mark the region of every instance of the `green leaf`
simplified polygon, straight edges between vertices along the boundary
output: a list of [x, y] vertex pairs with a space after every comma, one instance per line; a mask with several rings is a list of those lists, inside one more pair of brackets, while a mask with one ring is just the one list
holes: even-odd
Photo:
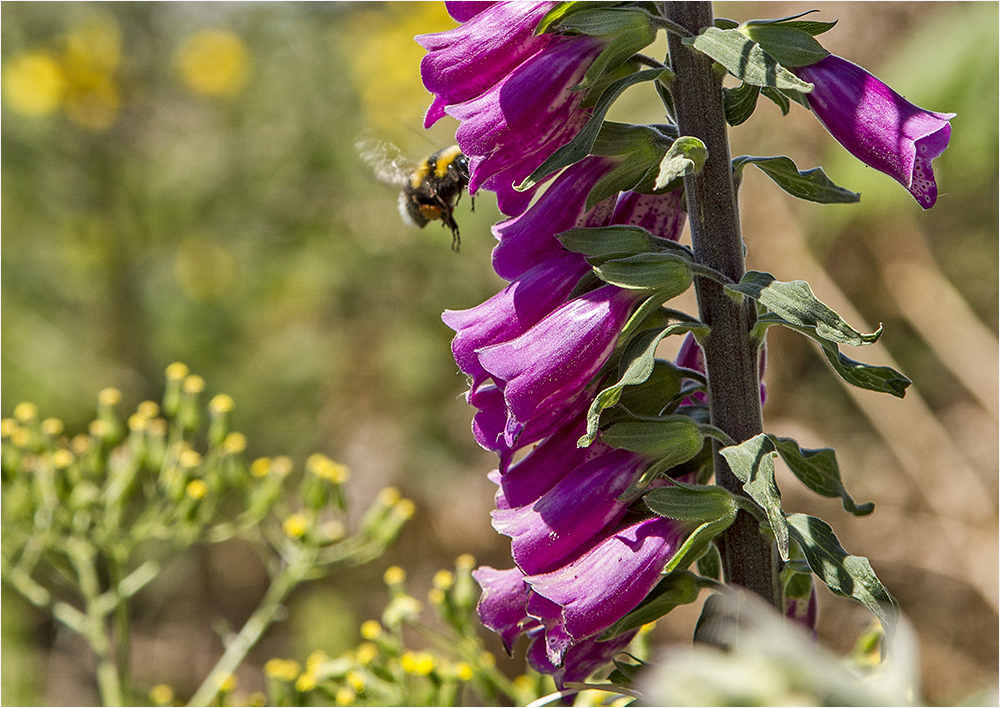
[[677, 415], [655, 419], [631, 419], [613, 423], [601, 433], [601, 439], [607, 444], [617, 448], [637, 452], [661, 455], [669, 459], [669, 464], [660, 465], [661, 469], [668, 469], [693, 458], [701, 451], [704, 443], [704, 436], [701, 425], [687, 417]]
[[617, 382], [599, 392], [590, 406], [587, 417], [587, 433], [580, 439], [579, 444], [585, 446], [590, 445], [596, 437], [601, 413], [618, 402], [622, 391], [627, 386], [634, 386], [645, 382], [655, 369], [655, 351], [660, 341], [667, 336], [695, 331], [705, 332], [707, 327], [699, 323], [684, 323], [671, 325], [661, 329], [653, 329], [639, 333], [625, 347], [619, 367], [621, 374]]
[[595, 84], [601, 76], [619, 66], [656, 39], [657, 31], [646, 13], [617, 9], [607, 9], [580, 12], [560, 23], [559, 31], [574, 31], [589, 35], [617, 35], [602, 51], [587, 70], [581, 82], [571, 90], [586, 90]]
[[609, 121], [604, 121], [591, 150], [591, 154], [604, 156], [629, 155], [648, 146], [653, 146], [659, 154], [666, 153], [676, 136], [676, 129], [672, 126], [635, 125]]
[[667, 300], [682, 294], [691, 286], [693, 279], [690, 261], [681, 256], [670, 253], [641, 253], [625, 258], [607, 261], [594, 269], [598, 276], [605, 282], [624, 288], [657, 290], [667, 295]]
[[905, 390], [912, 382], [906, 377], [890, 367], [867, 365], [853, 360], [842, 354], [836, 344], [819, 336], [813, 327], [796, 325], [773, 314], [768, 313], [759, 317], [753, 335], [759, 337], [760, 332], [770, 326], [781, 325], [807, 336], [820, 344], [826, 357], [840, 377], [849, 383], [860, 388], [889, 394], [901, 398], [905, 397]]
[[515, 189], [522, 191], [527, 190], [552, 173], [577, 162], [589, 154], [601, 130], [604, 117], [612, 104], [624, 90], [635, 84], [656, 79], [664, 70], [660, 69], [646, 69], [614, 82], [607, 88], [598, 101], [589, 120], [582, 130], [568, 143], [557, 150], [538, 168]]
[[599, 179], [589, 191], [584, 208], [588, 210], [601, 201], [617, 193], [634, 189], [644, 182], [650, 173], [655, 173], [663, 154], [648, 145], [630, 153], [624, 161], [610, 172]]
[[748, 24], [742, 30], [744, 34], [757, 43], [783, 66], [792, 68], [811, 65], [820, 61], [830, 54], [807, 32], [787, 24]]
[[637, 607], [605, 630], [599, 637], [599, 641], [606, 641], [626, 632], [659, 619], [678, 606], [695, 602], [700, 592], [700, 587], [695, 575], [689, 571], [676, 571], [663, 578]]
[[698, 572], [704, 577], [718, 580], [722, 580], [722, 566], [721, 555], [715, 543], [709, 543], [704, 554], [697, 560], [697, 564]]
[[786, 22], [785, 25], [791, 27], [807, 32], [811, 35], [816, 36], [824, 33], [832, 29], [837, 23], [837, 21], [828, 22], [820, 21], [800, 21], [798, 22]]
[[888, 633], [898, 620], [899, 608], [895, 601], [880, 582], [867, 559], [863, 557], [850, 555], [842, 547], [832, 529], [827, 523], [817, 518], [801, 514], [792, 514], [787, 517], [788, 529], [793, 540], [800, 546], [811, 569], [835, 594], [856, 599], [870, 609], [882, 622]]
[[805, 486], [819, 495], [830, 498], [841, 497], [845, 510], [856, 516], [866, 516], [874, 511], [874, 504], [870, 502], [858, 506], [844, 486], [834, 450], [830, 448], [814, 449], [802, 449], [794, 439], [782, 438], [771, 435], [769, 438], [788, 467]]
[[558, 30], [561, 34], [581, 34], [593, 36], [600, 36], [625, 32], [636, 29], [642, 26], [648, 27], [652, 26], [648, 16], [644, 13], [618, 7], [595, 7], [595, 3], [590, 6], [559, 19]]
[[673, 253], [690, 260], [693, 256], [688, 248], [676, 242], [657, 237], [641, 227], [626, 225], [612, 225], [604, 227], [570, 229], [557, 235], [564, 248], [573, 252], [583, 254], [592, 263], [611, 258], [627, 257], [641, 253], [664, 251]]
[[888, 393], [899, 398], [903, 398], [907, 387], [913, 382], [908, 378], [890, 367], [884, 366], [870, 366], [854, 360], [841, 353], [834, 343], [823, 340], [820, 343], [828, 360], [840, 376], [846, 381], [857, 387], [869, 390]]
[[831, 22], [815, 21], [810, 20], [802, 21], [798, 18], [820, 11], [818, 10], [810, 10], [795, 15], [777, 19], [760, 19], [750, 20], [742, 24], [746, 27], [757, 26], [778, 25], [795, 28], [807, 32], [812, 35], [818, 35], [830, 30], [836, 25], [836, 21]]
[[658, 516], [698, 524], [666, 565], [665, 572], [669, 573], [686, 567], [703, 555], [710, 542], [729, 527], [735, 518], [739, 507], [733, 495], [720, 487], [713, 485], [687, 485], [674, 481], [675, 486], [657, 488], [644, 495], [643, 499], [647, 506]]
[[[796, 198], [819, 203], [857, 203], [861, 195], [834, 184], [820, 167], [799, 171], [793, 161], [785, 156], [766, 157], [750, 156], [740, 156], [732, 160], [738, 177], [747, 164], [754, 164], [785, 191]], [[786, 99], [782, 109], [786, 114], [788, 104]], [[779, 92], [773, 92], [778, 96], [784, 96]]]
[[743, 82], [738, 88], [724, 88], [724, 107], [727, 123], [734, 127], [743, 123], [753, 114], [761, 88]]
[[706, 27], [696, 37], [682, 39], [683, 43], [708, 56], [723, 66], [734, 76], [744, 82], [761, 87], [768, 86], [808, 93], [812, 91], [812, 85], [801, 80], [778, 63], [776, 59], [768, 54], [755, 42], [744, 35], [737, 29], [719, 29], [715, 27]]
[[[783, 115], [788, 115], [790, 108], [790, 100], [785, 94], [778, 90], [770, 87], [765, 87], [761, 89], [761, 93], [779, 107]], [[796, 97], [802, 94], [795, 93]]]
[[[638, 330], [654, 327], [667, 326], [668, 318], [662, 305], [671, 297], [670, 291], [662, 292], [656, 291], [642, 302], [623, 327], [618, 339], [619, 344], [627, 343]], [[592, 271], [585, 275], [584, 279], [592, 275], [597, 283], [601, 282], [595, 273]]]
[[636, 226], [616, 225], [597, 228], [574, 228], [556, 235], [565, 249], [576, 253], [580, 253], [589, 258], [625, 257], [655, 250], [653, 233]]
[[558, 3], [542, 18], [533, 33], [539, 35], [549, 31], [559, 22], [566, 20], [576, 13], [589, 12], [599, 8], [609, 8], [617, 6], [619, 2], [605, 2], [586, 0], [578, 0]]
[[664, 401], [669, 401], [680, 393], [682, 384], [685, 378], [681, 370], [670, 362], [658, 359], [654, 359], [653, 364], [653, 370], [645, 381], [625, 387], [622, 392], [619, 402], [622, 408], [634, 417], [648, 417], [661, 415], [664, 407]]
[[777, 281], [771, 274], [754, 271], [748, 271], [738, 284], [726, 285], [725, 289], [730, 292], [743, 294], [758, 302], [784, 320], [800, 326], [813, 328], [817, 336], [830, 342], [860, 346], [877, 342], [882, 332], [882, 328], [871, 334], [862, 334], [850, 326], [833, 310], [816, 298], [806, 281]]
[[774, 534], [781, 559], [787, 561], [789, 557], [788, 532], [784, 514], [781, 508], [779, 491], [774, 478], [774, 458], [776, 448], [767, 435], [761, 433], [738, 445], [723, 448], [720, 452], [727, 462], [734, 475], [744, 483], [743, 488], [754, 502], [766, 513], [769, 524]]
[[659, 170], [654, 185], [655, 189], [662, 189], [675, 179], [699, 172], [702, 168], [708, 155], [706, 147], [700, 139], [689, 136], [680, 136], [673, 144], [663, 157], [659, 165]]

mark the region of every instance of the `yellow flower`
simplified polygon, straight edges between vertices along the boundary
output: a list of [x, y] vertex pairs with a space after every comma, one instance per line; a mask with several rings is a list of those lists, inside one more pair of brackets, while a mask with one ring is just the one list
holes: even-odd
[[52, 454], [51, 458], [53, 466], [58, 469], [64, 469], [70, 466], [74, 460], [73, 454], [68, 449], [59, 449]]
[[208, 485], [202, 480], [193, 480], [186, 486], [186, 493], [188, 497], [197, 500], [203, 499], [208, 494]]
[[315, 673], [320, 665], [329, 659], [329, 656], [322, 650], [314, 650], [309, 656], [306, 661], [306, 671]]
[[27, 447], [31, 441], [32, 436], [30, 431], [25, 428], [18, 427], [11, 435], [11, 442], [17, 447]]
[[345, 679], [355, 693], [360, 693], [364, 691], [366, 684], [364, 676], [359, 671], [351, 670], [346, 673]]
[[168, 684], [158, 684], [151, 689], [149, 695], [152, 702], [159, 706], [164, 706], [171, 703], [174, 698], [174, 691]]
[[339, 706], [348, 706], [355, 700], [356, 696], [355, 692], [345, 686], [337, 690], [335, 697], [335, 703]]
[[305, 515], [301, 514], [292, 514], [283, 521], [283, 530], [286, 535], [291, 538], [299, 538], [305, 535], [309, 528], [309, 521]]
[[211, 96], [233, 96], [243, 88], [249, 76], [250, 62], [248, 52], [244, 41], [232, 33], [224, 30], [203, 30], [193, 34], [183, 43], [176, 56], [183, 81], [195, 92]]
[[434, 576], [432, 580], [433, 587], [443, 590], [447, 590], [454, 586], [455, 579], [454, 574], [446, 570], [439, 570]]
[[475, 557], [467, 553], [459, 556], [456, 560], [456, 568], [463, 570], [471, 570], [476, 564]]
[[13, 412], [14, 419], [22, 423], [26, 423], [35, 419], [38, 414], [38, 410], [35, 404], [28, 402], [23, 402], [16, 405]]
[[208, 406], [211, 413], [218, 415], [219, 414], [232, 411], [235, 405], [232, 397], [227, 394], [218, 394], [211, 399]]
[[109, 387], [101, 390], [98, 395], [98, 401], [99, 405], [108, 407], [116, 405], [120, 401], [122, 396], [120, 391], [118, 389]]
[[315, 688], [317, 684], [317, 677], [311, 672], [308, 671], [301, 674], [295, 682], [295, 689], [299, 692], [307, 692]]
[[246, 447], [247, 441], [246, 437], [242, 433], [236, 432], [232, 432], [227, 435], [223, 442], [222, 446], [224, 451], [229, 454], [236, 454], [243, 451]]
[[456, 664], [455, 669], [455, 674], [458, 679], [466, 682], [471, 681], [474, 676], [474, 670], [468, 662], [461, 661]]
[[301, 671], [301, 666], [295, 661], [276, 658], [272, 658], [265, 663], [264, 672], [267, 677], [287, 682], [293, 681], [297, 678]]
[[[379, 653], [377, 646], [371, 642], [363, 642], [356, 648], [356, 659], [361, 666], [366, 666], [376, 659], [378, 657]], [[381, 627], [379, 625], [379, 631], [381, 631]]]
[[197, 466], [201, 460], [201, 456], [197, 451], [189, 449], [181, 451], [178, 457], [178, 461], [181, 466], [186, 469], [191, 469]]
[[335, 484], [341, 484], [345, 482], [349, 479], [350, 473], [349, 469], [344, 465], [334, 462], [324, 455], [317, 453], [310, 456], [307, 460], [306, 465], [306, 469], [319, 478], [327, 480]]
[[373, 640], [382, 635], [382, 626], [377, 620], [367, 620], [360, 626], [360, 633], [363, 638], [367, 640]]
[[137, 414], [151, 419], [157, 416], [160, 410], [159, 406], [156, 402], [147, 400], [140, 403], [137, 407]]
[[130, 415], [127, 422], [129, 429], [135, 432], [141, 432], [146, 429], [149, 422], [149, 418], [139, 413], [135, 413]]
[[398, 585], [405, 581], [406, 575], [405, 571], [400, 566], [390, 566], [385, 572], [383, 577], [384, 581], [387, 585]]
[[188, 375], [189, 369], [184, 363], [176, 362], [169, 365], [166, 369], [166, 376], [169, 381], [179, 381], [183, 379]]
[[271, 459], [266, 457], [262, 457], [254, 460], [250, 466], [250, 472], [253, 477], [260, 478], [267, 476], [271, 466]]
[[401, 665], [405, 673], [413, 675], [427, 676], [435, 669], [437, 662], [436, 658], [431, 654], [427, 652], [417, 652], [407, 651], [401, 658]]
[[380, 504], [387, 507], [391, 507], [397, 503], [400, 499], [400, 493], [395, 487], [386, 487], [381, 490], [378, 495], [378, 500]]
[[204, 390], [205, 382], [201, 376], [197, 375], [189, 375], [184, 380], [182, 384], [182, 388], [185, 393], [192, 394], [197, 394]]
[[63, 422], [56, 418], [47, 418], [41, 422], [41, 431], [45, 434], [51, 436], [56, 436], [63, 432], [64, 426]]
[[416, 510], [415, 503], [409, 499], [402, 499], [394, 505], [392, 509], [393, 515], [402, 520], [407, 520], [413, 517]]
[[237, 687], [237, 678], [232, 674], [228, 674], [220, 680], [219, 690], [224, 693], [232, 692]]
[[9, 106], [18, 113], [29, 116], [43, 116], [54, 112], [59, 106], [65, 92], [66, 80], [62, 70], [57, 61], [46, 52], [29, 52], [16, 57], [3, 67], [2, 80], [4, 97]]

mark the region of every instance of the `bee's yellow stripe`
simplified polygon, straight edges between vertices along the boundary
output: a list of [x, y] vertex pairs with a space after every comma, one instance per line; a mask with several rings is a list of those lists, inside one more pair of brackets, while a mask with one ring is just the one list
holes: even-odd
[[410, 179], [411, 185], [414, 189], [418, 188], [430, 172], [430, 168], [428, 160], [424, 159], [420, 164], [416, 170], [411, 174]]
[[455, 159], [462, 154], [459, 146], [455, 145], [442, 151], [439, 155], [436, 162], [435, 175], [438, 178], [443, 178], [447, 173], [448, 168]]

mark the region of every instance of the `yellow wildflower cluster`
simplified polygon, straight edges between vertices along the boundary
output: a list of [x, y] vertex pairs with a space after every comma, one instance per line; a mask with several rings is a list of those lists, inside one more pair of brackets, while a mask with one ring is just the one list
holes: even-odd
[[424, 676], [430, 675], [437, 666], [437, 660], [434, 655], [424, 651], [408, 651], [402, 655], [400, 660], [403, 671], [411, 675]]
[[291, 538], [300, 538], [305, 535], [309, 529], [310, 523], [308, 517], [300, 513], [289, 515], [284, 521], [282, 527], [285, 535]]
[[121, 29], [114, 19], [106, 15], [95, 15], [87, 22], [72, 29], [65, 38], [61, 52], [42, 49], [25, 51], [13, 56], [3, 67], [3, 95], [8, 106], [20, 114], [33, 117], [47, 116], [62, 108], [71, 121], [82, 128], [97, 132], [106, 130], [114, 125], [120, 112], [121, 90], [117, 75], [121, 59]]
[[281, 681], [290, 682], [295, 680], [301, 674], [301, 667], [299, 663], [293, 660], [288, 660], [276, 658], [272, 658], [265, 663], [264, 668], [264, 672], [267, 677]]
[[179, 72], [185, 84], [195, 92], [208, 96], [226, 97], [235, 95], [246, 85], [250, 72], [250, 58], [248, 49], [242, 39], [229, 31], [213, 29], [196, 32], [186, 39], [177, 52], [176, 59]]
[[308, 471], [321, 479], [327, 480], [335, 484], [341, 484], [345, 482], [349, 479], [350, 473], [349, 469], [344, 465], [334, 462], [324, 455], [316, 453], [307, 458], [306, 467]]
[[[32, 48], [17, 53], [4, 63], [2, 74], [3, 96], [8, 107], [19, 114], [30, 117], [46, 117], [61, 109], [72, 122], [83, 129], [98, 132], [108, 130], [116, 124], [122, 108], [122, 87], [118, 76], [122, 62], [122, 30], [117, 21], [107, 13], [93, 13], [87, 21], [73, 28], [58, 42], [59, 48]], [[250, 75], [250, 52], [241, 38], [226, 30], [212, 29], [195, 32], [182, 42], [176, 54], [176, 64], [181, 80], [193, 91], [202, 95], [226, 97], [236, 95], [245, 85]]]

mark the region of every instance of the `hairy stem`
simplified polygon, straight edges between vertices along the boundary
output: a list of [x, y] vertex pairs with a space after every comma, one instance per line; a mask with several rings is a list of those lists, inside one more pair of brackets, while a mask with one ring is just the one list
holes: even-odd
[[[723, 103], [721, 78], [713, 69], [713, 60], [686, 47], [678, 35], [669, 34], [669, 52], [676, 78], [671, 87], [680, 135], [698, 137], [707, 146], [708, 158], [701, 172], [685, 177], [685, 188], [695, 260], [737, 282], [744, 274], [744, 254]], [[726, 295], [720, 283], [698, 276], [695, 285], [701, 319], [710, 327], [710, 335], [704, 343], [712, 424], [740, 443], [762, 432], [757, 343], [749, 336], [756, 317], [751, 301], [738, 302]], [[778, 561], [774, 543], [760, 534], [758, 521], [742, 510], [731, 527], [718, 540], [726, 582], [752, 590], [781, 611], [782, 599], [778, 576]], [[694, 34], [713, 23], [712, 2], [666, 2], [666, 17]], [[734, 494], [746, 497], [741, 485], [719, 453], [720, 442], [714, 441], [716, 483]]]

